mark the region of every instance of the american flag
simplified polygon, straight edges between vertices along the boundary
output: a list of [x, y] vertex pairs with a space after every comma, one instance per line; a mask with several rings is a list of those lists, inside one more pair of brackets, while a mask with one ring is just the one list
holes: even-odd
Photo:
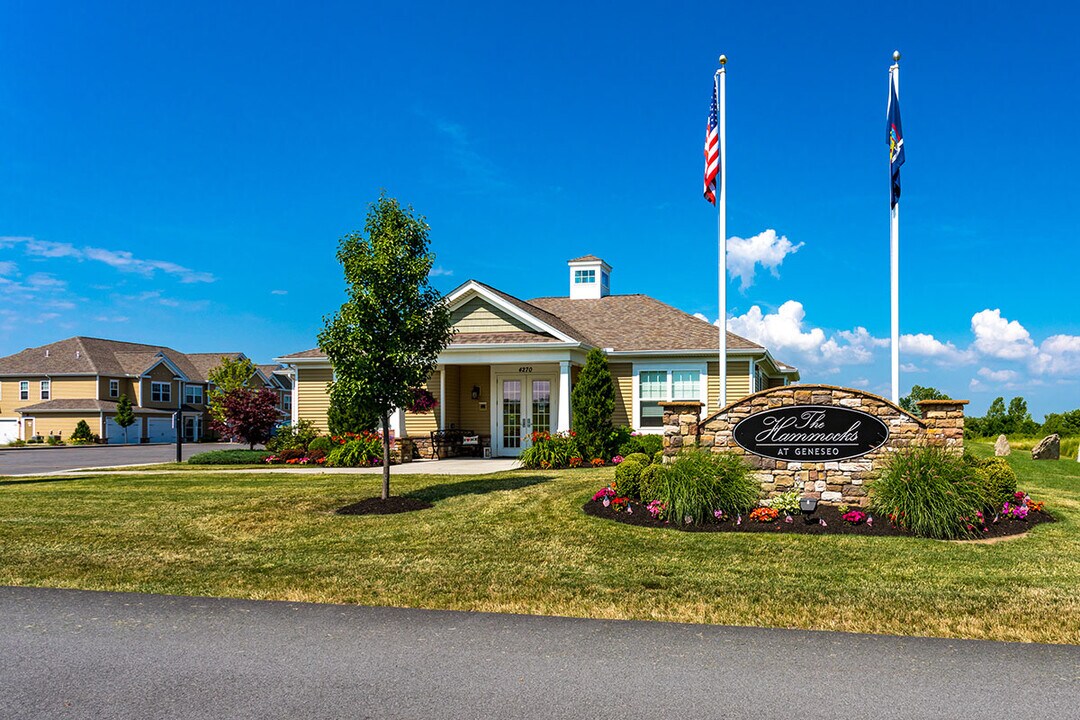
[[717, 115], [718, 111], [716, 83], [714, 86], [711, 104], [707, 122], [707, 129], [704, 148], [705, 163], [704, 178], [704, 196], [707, 201], [715, 205], [717, 201], [717, 195], [719, 191], [719, 182], [718, 178], [720, 165]]

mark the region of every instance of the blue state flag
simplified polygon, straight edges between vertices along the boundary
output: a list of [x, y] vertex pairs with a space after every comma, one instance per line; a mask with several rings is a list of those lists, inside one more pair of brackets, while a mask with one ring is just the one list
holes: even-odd
[[887, 118], [887, 138], [889, 149], [891, 184], [891, 207], [896, 207], [901, 193], [900, 168], [905, 163], [905, 155], [900, 113], [894, 79], [890, 73], [890, 89]]

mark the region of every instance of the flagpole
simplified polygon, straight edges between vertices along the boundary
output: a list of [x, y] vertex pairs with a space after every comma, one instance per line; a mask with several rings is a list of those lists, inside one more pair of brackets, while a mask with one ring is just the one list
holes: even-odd
[[[891, 299], [891, 386], [893, 403], [898, 403], [900, 398], [899, 383], [899, 197], [896, 204], [891, 206], [890, 221]], [[898, 62], [900, 58], [900, 51], [894, 51], [893, 55], [894, 63], [890, 68], [890, 96], [894, 87], [898, 101], [899, 91], [899, 69]], [[891, 162], [890, 164], [890, 179], [891, 177]]]
[[726, 170], [727, 166], [726, 143], [726, 55], [719, 55], [720, 67], [713, 76], [718, 98], [719, 184], [719, 191], [717, 199], [718, 217], [718, 249], [719, 273], [718, 294], [719, 316], [719, 357], [718, 367], [719, 389], [718, 401], [721, 408], [727, 405], [727, 373], [726, 264], [726, 201], [727, 189]]

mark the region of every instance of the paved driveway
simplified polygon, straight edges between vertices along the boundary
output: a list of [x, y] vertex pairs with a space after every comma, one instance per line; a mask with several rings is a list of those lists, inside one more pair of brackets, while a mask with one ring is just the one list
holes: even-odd
[[[105, 445], [81, 447], [35, 448], [25, 448], [0, 450], [0, 475], [22, 475], [59, 472], [81, 468], [86, 468], [159, 463], [175, 461], [175, 444], [154, 444], [150, 445]], [[192, 455], [210, 450], [246, 448], [246, 445], [207, 443], [207, 444], [183, 444], [183, 456], [185, 460]]]
[[875, 720], [938, 718], [1077, 718], [1080, 693], [1080, 647], [1012, 644], [674, 624], [608, 621], [21, 588], [0, 588], [0, 714], [6, 718], [521, 718], [871, 718]]

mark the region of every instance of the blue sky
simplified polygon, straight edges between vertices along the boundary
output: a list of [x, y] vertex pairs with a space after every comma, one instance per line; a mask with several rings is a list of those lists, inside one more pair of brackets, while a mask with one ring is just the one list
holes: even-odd
[[901, 94], [907, 156], [903, 174], [901, 269], [902, 387], [927, 383], [970, 400], [979, 414], [996, 395], [1027, 397], [1035, 415], [1080, 407], [1080, 251], [1075, 240], [1078, 146], [1072, 139], [1080, 105], [1070, 72], [1078, 13], [1059, 4], [911, 3], [778, 3], [710, 10], [699, 3], [543, 4], [376, 4], [192, 3], [174, 6], [1, 2], [0, 10], [0, 355], [75, 334], [168, 344], [189, 351], [242, 351], [259, 360], [310, 347], [323, 318], [342, 301], [342, 279], [333, 254], [340, 235], [362, 227], [367, 205], [383, 188], [428, 217], [441, 290], [475, 277], [523, 298], [566, 293], [566, 259], [593, 252], [613, 264], [613, 292], [644, 292], [711, 320], [717, 319], [715, 214], [701, 197], [703, 123], [718, 53], [728, 54], [729, 234], [734, 237], [728, 308], [733, 329], [769, 345], [776, 356], [803, 369], [803, 378], [888, 392], [888, 188], [884, 124], [891, 50], [903, 51]]

